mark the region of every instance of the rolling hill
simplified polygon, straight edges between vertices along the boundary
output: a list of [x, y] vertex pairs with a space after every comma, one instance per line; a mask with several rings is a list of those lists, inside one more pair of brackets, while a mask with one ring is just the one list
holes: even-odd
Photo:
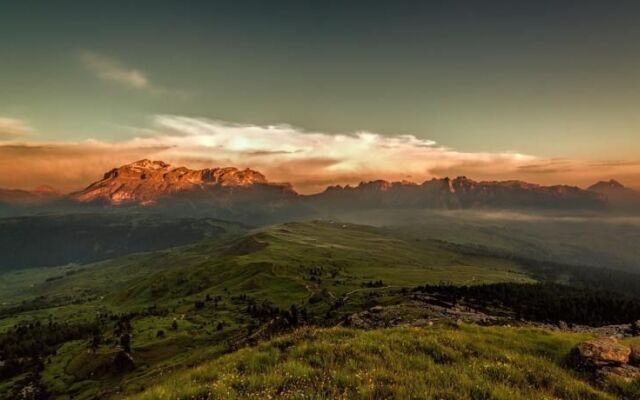
[[[384, 324], [411, 324], [416, 318], [436, 321], [457, 319], [495, 323], [501, 318], [516, 318], [507, 306], [496, 304], [478, 310], [473, 304], [419, 291], [419, 285], [434, 285], [446, 291], [447, 285], [482, 285], [503, 282], [528, 285], [550, 276], [543, 267], [496, 255], [468, 252], [442, 241], [418, 238], [389, 229], [332, 221], [311, 221], [280, 224], [245, 231], [233, 230], [188, 245], [122, 256], [85, 265], [65, 265], [8, 271], [0, 275], [0, 354], [12, 362], [0, 369], [1, 383], [10, 397], [27, 385], [55, 397], [72, 396], [76, 399], [115, 398], [135, 394], [179, 370], [195, 366], [302, 325], [330, 327], [341, 324], [356, 324], [354, 317], [380, 306], [395, 310]], [[579, 393], [598, 393], [599, 398], [608, 398], [606, 392], [595, 392], [569, 374], [558, 385], [566, 385]], [[562, 281], [590, 274], [553, 265], [553, 270], [561, 272]], [[610, 297], [631, 314], [640, 307], [627, 297]], [[344, 334], [365, 338], [366, 333], [339, 330], [336, 337], [330, 332], [325, 344]], [[574, 304], [573, 292], [564, 290], [566, 304]], [[575, 280], [575, 285], [588, 285], [588, 281]], [[540, 393], [550, 393], [556, 389], [542, 388]], [[401, 390], [390, 384], [384, 390]], [[575, 292], [580, 296], [590, 296], [589, 292]], [[399, 330], [397, 335], [406, 336], [408, 331]], [[38, 353], [36, 360], [24, 355]], [[403, 363], [413, 363], [409, 354]]]
[[[62, 347], [52, 355], [43, 349], [47, 361], [38, 382], [49, 392], [59, 395], [72, 392], [79, 398], [91, 398], [97, 393], [112, 394], [113, 385], [124, 385], [127, 392], [151, 378], [180, 365], [197, 363], [280, 329], [272, 324], [276, 317], [295, 308], [309, 324], [334, 324], [350, 314], [370, 305], [373, 293], [383, 302], [395, 303], [399, 298], [395, 291], [421, 283], [448, 281], [464, 284], [510, 281], [525, 282], [533, 281], [516, 263], [492, 257], [468, 256], [427, 243], [416, 245], [390, 235], [376, 228], [357, 225], [318, 221], [305, 223], [290, 223], [206, 239], [196, 244], [146, 253], [133, 254], [91, 264], [16, 270], [0, 275], [0, 340], [18, 340], [14, 329], [45, 329], [31, 325], [35, 321], [49, 321], [69, 328], [56, 327], [57, 332], [76, 332], [75, 327], [89, 325], [83, 333], [69, 334], [69, 339], [55, 344]], [[123, 319], [129, 322], [133, 356], [138, 368], [123, 381], [121, 376], [112, 372], [110, 361], [116, 353], [118, 337], [110, 326]], [[87, 342], [97, 330], [103, 338], [94, 358], [108, 364], [85, 365], [76, 358], [86, 353]], [[27, 375], [11, 375], [13, 379], [29, 379]], [[84, 365], [84, 372], [75, 370], [74, 364]], [[200, 350], [194, 354], [185, 350], [196, 347]], [[171, 328], [175, 320], [178, 328]]]

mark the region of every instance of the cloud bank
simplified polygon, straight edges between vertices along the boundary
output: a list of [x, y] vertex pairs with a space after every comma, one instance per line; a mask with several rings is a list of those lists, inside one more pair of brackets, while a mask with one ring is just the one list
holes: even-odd
[[477, 174], [483, 170], [493, 172], [501, 168], [511, 170], [524, 163], [537, 161], [535, 157], [514, 153], [468, 153], [458, 152], [439, 146], [434, 141], [421, 139], [411, 135], [385, 136], [370, 132], [357, 132], [350, 134], [330, 134], [319, 132], [311, 132], [288, 125], [277, 125], [263, 126], [229, 123], [213, 120], [166, 115], [156, 116], [153, 125], [154, 136], [134, 139], [140, 145], [168, 145], [168, 149], [163, 152], [166, 158], [191, 164], [196, 163], [203, 165], [213, 160], [226, 164], [259, 169], [275, 180], [292, 182], [298, 189], [307, 192], [322, 190], [327, 184], [344, 183], [356, 183], [362, 180], [383, 178], [393, 180], [423, 180], [434, 176], [436, 170], [449, 170], [464, 165], [475, 168]]
[[9, 139], [13, 139], [20, 138], [32, 132], [31, 127], [24, 121], [17, 119], [4, 117], [0, 117], [0, 140]]
[[134, 128], [135, 135], [129, 140], [113, 143], [91, 140], [69, 143], [10, 142], [0, 146], [0, 167], [5, 173], [0, 178], [0, 186], [28, 188], [41, 184], [49, 184], [62, 190], [76, 190], [97, 179], [109, 169], [143, 158], [160, 159], [174, 164], [197, 168], [227, 166], [256, 169], [266, 174], [270, 180], [291, 182], [296, 189], [304, 193], [317, 192], [332, 184], [355, 184], [363, 180], [377, 179], [422, 181], [435, 177], [466, 175], [475, 179], [521, 179], [545, 184], [562, 183], [586, 185], [600, 179], [616, 178], [633, 185], [640, 184], [640, 163], [613, 161], [552, 160], [513, 152], [495, 153], [457, 151], [411, 135], [386, 136], [370, 132], [356, 132], [349, 134], [333, 134], [309, 131], [289, 125], [271, 125], [267, 126], [231, 123], [214, 120], [171, 115], [159, 115], [152, 118], [148, 127]]

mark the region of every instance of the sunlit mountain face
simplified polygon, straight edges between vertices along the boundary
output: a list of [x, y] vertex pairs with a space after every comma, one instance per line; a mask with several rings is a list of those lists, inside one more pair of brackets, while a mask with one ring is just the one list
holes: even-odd
[[126, 2], [5, 0], [0, 2], [0, 400], [452, 399], [640, 400], [640, 145], [640, 3], [628, 1], [301, 1], [229, 1], [142, 0]]

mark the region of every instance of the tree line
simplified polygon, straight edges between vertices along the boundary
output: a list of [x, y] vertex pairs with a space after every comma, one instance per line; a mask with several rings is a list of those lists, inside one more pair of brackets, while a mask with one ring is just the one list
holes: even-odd
[[528, 284], [524, 283], [498, 283], [493, 284], [466, 286], [444, 285], [426, 285], [413, 288], [413, 293], [425, 293], [450, 302], [462, 302], [486, 309], [505, 308], [514, 313], [516, 318], [540, 322], [557, 323], [561, 321], [574, 324], [594, 326], [629, 323], [640, 319], [640, 300], [633, 297], [608, 291], [581, 287], [576, 287], [553, 283]]

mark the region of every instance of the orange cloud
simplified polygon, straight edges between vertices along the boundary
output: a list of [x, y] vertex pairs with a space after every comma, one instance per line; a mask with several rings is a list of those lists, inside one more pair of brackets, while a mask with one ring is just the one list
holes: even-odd
[[21, 120], [13, 118], [0, 117], [0, 139], [12, 139], [16, 138], [21, 137], [32, 132], [31, 127], [25, 122]]
[[228, 165], [258, 169], [271, 180], [291, 182], [298, 191], [309, 193], [320, 191], [330, 184], [353, 184], [363, 180], [377, 179], [422, 181], [434, 177], [465, 175], [475, 179], [521, 179], [544, 184], [561, 183], [588, 185], [596, 180], [615, 178], [632, 185], [640, 184], [640, 162], [560, 160], [554, 160], [516, 153], [485, 153], [461, 152], [439, 146], [435, 142], [409, 135], [385, 136], [369, 132], [357, 132], [350, 134], [331, 134], [307, 131], [287, 125], [264, 126], [228, 123], [207, 119], [163, 115], [155, 117], [151, 126], [139, 131], [144, 133], [125, 141], [110, 143], [92, 140], [70, 143], [0, 142], [0, 187], [30, 188], [42, 184], [48, 184], [64, 191], [76, 190], [99, 178], [107, 170], [141, 158], [160, 159], [174, 164], [198, 168]]

